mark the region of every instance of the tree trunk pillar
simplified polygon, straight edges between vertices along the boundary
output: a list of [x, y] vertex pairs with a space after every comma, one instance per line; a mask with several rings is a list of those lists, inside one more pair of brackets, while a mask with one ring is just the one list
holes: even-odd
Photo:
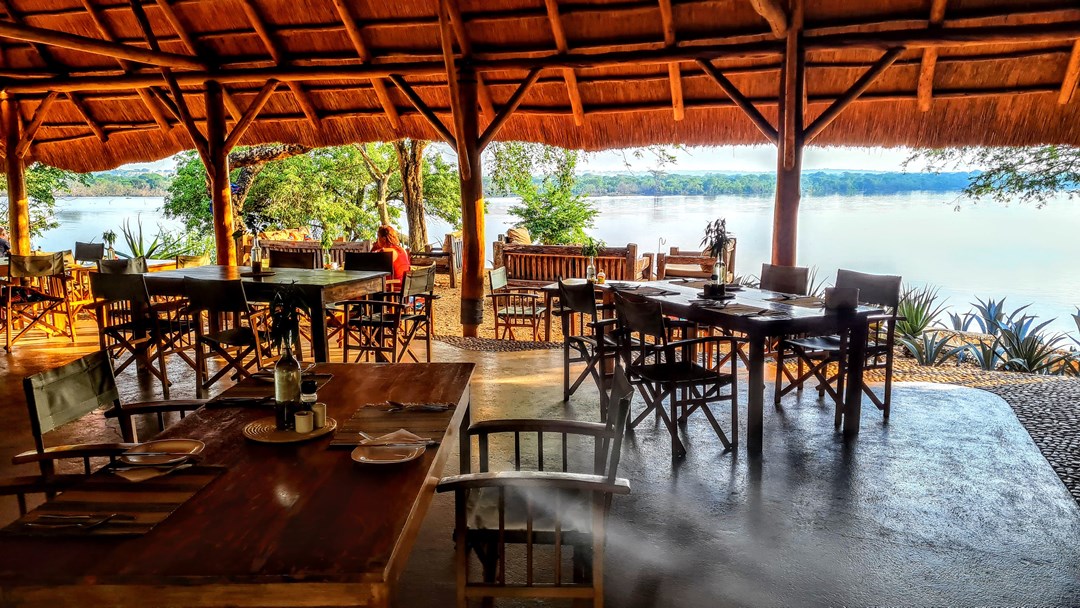
[[793, 266], [797, 263], [798, 218], [801, 192], [801, 167], [804, 143], [805, 55], [802, 39], [802, 0], [792, 0], [792, 25], [788, 31], [780, 78], [779, 95], [779, 112], [777, 180], [773, 227], [772, 252], [772, 263], [778, 265]]
[[30, 242], [29, 208], [24, 165], [21, 158], [15, 153], [19, 145], [21, 134], [21, 126], [18, 101], [5, 92], [0, 94], [0, 119], [4, 123], [5, 135], [5, 167], [7, 183], [9, 222], [9, 240], [12, 252], [18, 255], [29, 255], [31, 251]]
[[228, 156], [229, 152], [225, 145], [227, 136], [226, 125], [226, 110], [221, 85], [215, 81], [206, 81], [207, 140], [210, 165], [207, 170], [211, 183], [211, 195], [217, 259], [218, 265], [237, 265], [236, 248], [234, 239], [233, 208], [231, 198], [231, 185]]
[[483, 320], [485, 251], [484, 246], [484, 207], [482, 177], [482, 169], [480, 160], [477, 88], [476, 74], [470, 68], [464, 67], [458, 71], [459, 81], [460, 106], [463, 116], [461, 132], [456, 134], [457, 145], [466, 147], [470, 167], [469, 178], [461, 178], [461, 166], [459, 170], [462, 211], [463, 239], [461, 305], [461, 321], [464, 337], [475, 337]]
[[420, 140], [395, 141], [399, 162], [399, 166], [402, 183], [402, 197], [405, 208], [409, 235], [409, 246], [414, 251], [424, 251], [429, 241], [426, 226], [425, 210], [423, 188], [423, 154], [428, 142]]

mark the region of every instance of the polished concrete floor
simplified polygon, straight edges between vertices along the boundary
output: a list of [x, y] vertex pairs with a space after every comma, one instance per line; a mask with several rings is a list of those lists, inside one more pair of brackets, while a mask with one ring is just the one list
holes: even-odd
[[[749, 458], [744, 451], [724, 452], [703, 418], [694, 417], [686, 427], [687, 458], [673, 465], [665, 434], [646, 421], [626, 443], [620, 474], [631, 481], [632, 495], [615, 498], [608, 539], [607, 605], [633, 607], [671, 606], [1080, 605], [1080, 511], [1005, 402], [985, 392], [940, 385], [900, 384], [895, 389], [892, 421], [884, 426], [876, 410], [866, 411], [859, 439], [846, 442], [832, 431], [831, 410], [817, 401], [815, 392], [785, 401], [780, 411], [767, 407], [765, 449], [760, 458]], [[596, 390], [586, 385], [568, 404], [561, 403], [560, 352], [476, 353], [436, 344], [436, 360], [475, 360], [474, 419], [512, 416], [596, 418]], [[452, 497], [437, 494], [398, 590], [396, 605], [410, 607], [453, 605]], [[10, 474], [9, 455], [31, 446], [19, 379], [25, 374], [71, 359], [74, 352], [53, 340], [54, 348], [23, 347], [0, 361], [0, 474]], [[55, 442], [115, 439], [115, 430], [94, 416], [56, 432]], [[120, 377], [129, 399], [156, 388], [152, 385], [141, 387], [132, 373]], [[4, 505], [0, 516], [7, 520], [12, 507]]]

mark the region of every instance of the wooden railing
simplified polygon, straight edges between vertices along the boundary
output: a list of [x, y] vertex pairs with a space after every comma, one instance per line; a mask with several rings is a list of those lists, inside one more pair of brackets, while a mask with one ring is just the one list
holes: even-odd
[[[496, 242], [493, 248], [493, 263], [495, 267], [506, 266], [508, 281], [511, 285], [541, 285], [553, 282], [560, 278], [585, 278], [589, 258], [580, 254], [580, 246], [515, 245]], [[632, 243], [622, 248], [604, 248], [595, 260], [597, 271], [603, 271], [608, 280], [639, 280], [651, 278], [652, 264], [652, 254], [646, 254], [639, 258], [637, 252], [637, 245]]]

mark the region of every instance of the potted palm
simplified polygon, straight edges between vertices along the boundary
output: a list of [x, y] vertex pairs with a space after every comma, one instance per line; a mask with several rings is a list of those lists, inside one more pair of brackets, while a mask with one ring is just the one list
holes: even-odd
[[586, 241], [582, 246], [582, 256], [587, 257], [588, 261], [586, 272], [586, 279], [590, 281], [596, 280], [597, 271], [596, 270], [595, 258], [599, 256], [605, 245], [604, 241], [590, 237], [586, 237]]
[[723, 263], [724, 253], [734, 237], [728, 231], [725, 218], [719, 218], [706, 226], [705, 233], [701, 245], [710, 256], [715, 258], [715, 263], [712, 270], [712, 282], [705, 286], [705, 297], [710, 298], [726, 297], [726, 270]]
[[106, 259], [116, 259], [114, 244], [117, 238], [117, 233], [110, 229], [102, 233], [102, 238], [106, 245]]

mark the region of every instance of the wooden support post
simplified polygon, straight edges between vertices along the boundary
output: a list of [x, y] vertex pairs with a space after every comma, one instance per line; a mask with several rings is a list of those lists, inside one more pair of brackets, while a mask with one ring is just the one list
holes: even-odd
[[7, 182], [10, 245], [12, 252], [18, 255], [29, 255], [31, 251], [28, 200], [25, 176], [25, 168], [21, 158], [16, 152], [20, 144], [21, 124], [18, 101], [5, 92], [0, 92], [0, 118], [4, 124], [5, 148], [5, 167]]
[[464, 337], [476, 337], [483, 319], [485, 250], [483, 185], [479, 145], [479, 122], [477, 82], [471, 68], [463, 66], [457, 73], [459, 81], [457, 89], [461, 100], [458, 105], [462, 110], [461, 129], [458, 134], [458, 146], [466, 147], [466, 153], [459, 156], [468, 159], [471, 165], [468, 171], [459, 171], [462, 208], [463, 244], [460, 318]]
[[233, 238], [233, 211], [231, 197], [231, 186], [229, 173], [226, 122], [226, 112], [221, 85], [215, 81], [206, 81], [207, 145], [209, 162], [206, 167], [211, 183], [212, 208], [217, 258], [218, 265], [237, 265], [235, 242]]
[[772, 264], [794, 266], [797, 259], [798, 215], [801, 192], [801, 166], [804, 138], [803, 134], [805, 73], [805, 50], [802, 43], [803, 0], [793, 0], [791, 25], [787, 32], [786, 45], [781, 72], [779, 95], [779, 120], [777, 178], [776, 196], [774, 210], [772, 249]]
[[1078, 81], [1080, 81], [1080, 39], [1074, 43], [1059, 94], [1058, 103], [1062, 105], [1068, 104], [1071, 100], [1077, 87]]
[[[933, 100], [933, 85], [939, 51], [935, 48], [928, 48], [923, 51], [917, 85], [917, 99], [918, 107], [921, 112], [926, 112], [931, 109]], [[944, 21], [945, 10], [947, 0], [932, 0], [931, 7], [931, 13], [928, 24], [929, 28], [933, 29], [940, 28]]]

